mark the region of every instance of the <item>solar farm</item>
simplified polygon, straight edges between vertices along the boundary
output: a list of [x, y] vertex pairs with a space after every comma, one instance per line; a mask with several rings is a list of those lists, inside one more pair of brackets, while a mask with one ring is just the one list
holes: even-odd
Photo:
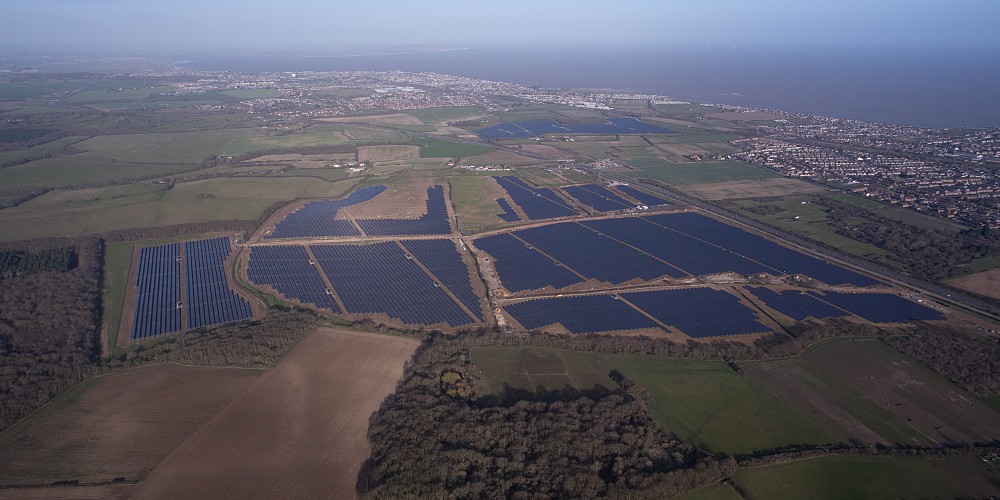
[[250, 318], [253, 314], [250, 304], [241, 296], [234, 292], [227, 282], [225, 264], [231, 253], [230, 238], [220, 237], [141, 248], [138, 252], [134, 285], [136, 292], [135, 306], [131, 318], [131, 340], [139, 340], [179, 331], [226, 323]]
[[568, 135], [579, 134], [602, 135], [635, 134], [672, 134], [670, 130], [654, 125], [644, 123], [634, 118], [609, 118], [606, 123], [584, 124], [563, 124], [553, 120], [533, 120], [501, 123], [481, 130], [476, 133], [481, 137], [492, 140], [519, 139], [552, 135]]
[[[876, 279], [783, 246], [761, 236], [695, 212], [675, 209], [668, 201], [628, 185], [577, 184], [555, 188], [535, 185], [515, 175], [492, 176], [492, 181], [509, 196], [492, 200], [504, 211], [496, 216], [508, 223], [527, 223], [531, 226], [500, 229], [470, 238], [457, 233], [449, 209], [448, 191], [440, 183], [427, 186], [424, 210], [415, 218], [383, 217], [370, 206], [364, 218], [352, 218], [349, 207], [367, 202], [378, 204], [388, 187], [380, 185], [359, 188], [340, 199], [300, 202], [291, 212], [281, 212], [247, 246], [241, 257], [249, 284], [284, 301], [353, 320], [370, 319], [392, 325], [454, 329], [493, 324], [568, 334], [605, 333], [637, 333], [690, 339], [769, 334], [797, 321], [843, 318], [880, 324], [945, 319], [938, 311], [895, 295]], [[228, 286], [223, 265], [232, 251], [227, 237], [141, 249], [137, 256], [136, 301], [131, 338], [136, 339], [252, 317], [251, 306]]]

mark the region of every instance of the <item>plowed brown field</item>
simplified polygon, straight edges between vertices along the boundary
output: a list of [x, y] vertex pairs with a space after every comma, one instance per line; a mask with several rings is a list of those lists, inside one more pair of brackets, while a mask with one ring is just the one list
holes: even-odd
[[418, 344], [415, 340], [342, 330], [322, 329], [307, 337], [273, 369], [259, 378], [247, 392], [208, 422], [165, 459], [139, 487], [136, 498], [351, 498], [356, 496], [355, 487], [358, 471], [370, 453], [367, 431], [370, 416], [393, 389], [402, 374], [404, 362], [412, 356]]

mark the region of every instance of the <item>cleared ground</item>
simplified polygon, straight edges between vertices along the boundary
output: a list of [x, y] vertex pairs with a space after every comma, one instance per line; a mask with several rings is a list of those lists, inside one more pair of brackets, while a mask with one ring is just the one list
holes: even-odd
[[359, 219], [392, 218], [414, 219], [420, 217], [426, 212], [427, 190], [434, 182], [417, 180], [412, 182], [401, 182], [391, 183], [387, 189], [372, 199], [359, 204], [350, 206], [340, 210], [337, 215], [338, 219], [352, 218]]
[[994, 269], [973, 274], [948, 281], [950, 285], [967, 290], [989, 297], [1000, 299], [1000, 269]]
[[835, 441], [819, 428], [746, 377], [736, 374], [723, 362], [684, 360], [642, 356], [621, 356], [530, 347], [491, 347], [472, 350], [472, 358], [481, 378], [481, 391], [501, 395], [505, 385], [534, 392], [539, 388], [551, 390], [569, 387], [584, 390], [592, 389], [595, 384], [611, 388], [617, 387], [607, 376], [615, 368], [646, 389], [654, 397], [649, 411], [664, 428], [681, 438], [713, 452], [743, 453], [797, 444], [821, 444]]
[[449, 181], [451, 188], [451, 198], [457, 213], [460, 231], [464, 234], [473, 234], [508, 224], [496, 215], [503, 211], [495, 200], [505, 197], [511, 207], [516, 207], [515, 203], [510, 199], [505, 190], [498, 185], [489, 175], [482, 175], [469, 174], [452, 177]]
[[194, 367], [160, 363], [90, 380], [62, 395], [27, 420], [0, 434], [0, 485], [50, 484], [56, 481], [107, 482], [122, 477], [129, 481], [141, 479], [145, 473], [166, 456], [190, 434], [240, 395], [253, 383], [260, 371], [234, 368]]
[[418, 344], [416, 340], [343, 330], [321, 329], [307, 337], [274, 368], [259, 378], [249, 390], [202, 427], [164, 460], [140, 486], [137, 498], [353, 498], [359, 468], [370, 453], [367, 435], [369, 417], [392, 390], [402, 373], [405, 361], [411, 357]]

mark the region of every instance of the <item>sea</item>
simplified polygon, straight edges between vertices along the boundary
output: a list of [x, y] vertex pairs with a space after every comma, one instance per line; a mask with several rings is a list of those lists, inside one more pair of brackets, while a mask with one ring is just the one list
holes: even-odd
[[669, 96], [677, 99], [769, 109], [820, 116], [847, 118], [872, 122], [933, 128], [1000, 128], [1000, 50], [996, 47], [904, 47], [876, 49], [857, 47], [811, 49], [807, 48], [715, 47], [505, 46], [441, 50], [425, 50], [355, 55], [253, 51], [184, 55], [186, 67], [202, 70], [257, 72], [344, 71], [355, 70], [433, 72], [550, 88], [612, 89]]

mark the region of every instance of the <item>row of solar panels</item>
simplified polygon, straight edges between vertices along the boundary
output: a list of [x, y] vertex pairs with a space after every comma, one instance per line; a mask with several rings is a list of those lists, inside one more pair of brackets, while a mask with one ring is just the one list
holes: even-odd
[[[387, 187], [379, 185], [358, 189], [345, 198], [338, 200], [327, 200], [310, 202], [281, 219], [265, 239], [349, 236], [360, 236], [361, 232], [349, 220], [337, 220], [336, 217], [340, 209], [370, 200], [385, 191]], [[416, 219], [356, 219], [357, 225], [369, 236], [443, 235], [450, 234], [452, 229], [442, 185], [435, 185], [428, 188], [424, 215]]]
[[[292, 245], [254, 247], [251, 252], [248, 273], [253, 283], [270, 286], [286, 297], [321, 307], [327, 303], [334, 312], [339, 311], [327, 292], [323, 278], [325, 274], [347, 314], [383, 314], [407, 324], [418, 325], [448, 324], [453, 327], [484, 321], [481, 300], [474, 290], [469, 270], [452, 240], [408, 240], [402, 248], [394, 242], [383, 242], [364, 245], [313, 245], [309, 247], [315, 256], [315, 263], [311, 260], [305, 247]], [[432, 274], [433, 278], [422, 269], [418, 261]]]
[[249, 303], [230, 288], [226, 278], [224, 264], [231, 252], [230, 240], [225, 237], [185, 242], [184, 247], [185, 289], [185, 305], [187, 313], [188, 328], [192, 329], [210, 325], [225, 323], [250, 318], [252, 313]]
[[135, 284], [137, 291], [137, 299], [133, 317], [131, 339], [136, 340], [179, 331], [183, 328], [181, 311], [187, 309], [187, 328], [197, 328], [249, 318], [253, 315], [249, 303], [230, 289], [225, 277], [224, 263], [231, 251], [229, 239], [222, 237], [210, 239], [185, 242], [183, 259], [185, 283], [183, 293], [185, 300], [181, 301], [182, 292], [180, 282], [182, 260], [181, 255], [181, 245], [177, 243], [144, 248], [139, 251]]
[[492, 255], [500, 280], [509, 291], [516, 292], [551, 287], [559, 289], [591, 279], [617, 284], [633, 281], [648, 281], [666, 277], [676, 278], [730, 272], [746, 275], [760, 273], [775, 275], [804, 274], [829, 284], [874, 285], [877, 281], [844, 268], [789, 249], [758, 236], [698, 214], [680, 213], [638, 217], [567, 222], [495, 235], [474, 240], [474, 246]]

